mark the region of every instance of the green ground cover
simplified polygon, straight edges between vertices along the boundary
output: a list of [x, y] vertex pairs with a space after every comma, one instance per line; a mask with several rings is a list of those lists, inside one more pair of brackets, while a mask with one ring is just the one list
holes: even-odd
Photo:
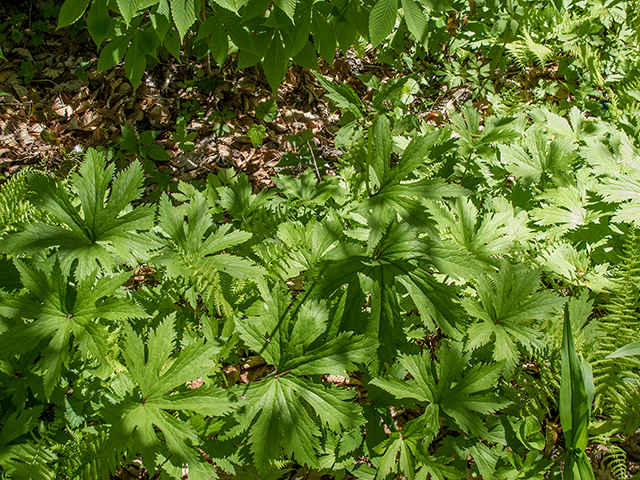
[[[304, 127], [288, 133], [264, 189], [242, 168], [217, 167], [198, 181], [173, 181], [164, 166], [173, 160], [159, 141], [163, 134], [129, 118], [116, 141], [75, 153], [61, 147], [55, 133], [40, 133], [64, 160], [57, 170], [43, 164], [12, 171], [0, 188], [0, 465], [3, 478], [22, 479], [396, 478], [575, 479], [637, 478], [640, 467], [640, 316], [640, 126], [639, 121], [640, 6], [636, 1], [492, 2], [434, 0], [322, 1], [70, 1], [38, 5], [44, 22], [20, 37], [21, 18], [11, 17], [0, 26], [3, 58], [22, 48], [38, 50], [56, 25], [92, 39], [98, 48], [97, 61], [74, 73], [89, 85], [94, 71], [123, 69], [133, 88], [144, 89], [146, 72], [170, 62], [197, 63], [205, 74], [181, 85], [181, 97], [168, 133], [176, 151], [196, 150], [197, 132], [189, 127], [206, 109], [191, 93], [211, 88], [224, 70], [259, 69], [257, 77], [271, 93], [255, 106], [252, 123], [245, 128], [247, 148], [263, 152], [286, 108], [289, 77], [302, 71], [322, 91], [327, 113], [338, 117], [330, 143], [341, 154], [330, 158], [318, 150], [320, 131]], [[206, 118], [218, 139], [230, 135], [236, 113], [226, 109]], [[343, 83], [337, 71], [346, 58], [369, 66]], [[34, 69], [15, 60], [17, 79], [29, 86]]]

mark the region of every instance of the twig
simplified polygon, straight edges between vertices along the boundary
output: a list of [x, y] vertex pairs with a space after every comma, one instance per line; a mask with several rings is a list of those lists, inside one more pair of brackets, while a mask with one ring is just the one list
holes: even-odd
[[317, 164], [315, 156], [309, 140], [307, 140], [308, 148], [309, 146], [310, 151], [313, 161], [315, 169], [315, 172], [317, 176], [319, 182], [323, 181], [322, 180]]

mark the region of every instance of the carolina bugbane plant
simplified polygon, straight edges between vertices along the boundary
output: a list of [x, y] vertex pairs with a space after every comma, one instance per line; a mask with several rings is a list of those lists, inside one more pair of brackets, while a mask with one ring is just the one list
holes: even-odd
[[[204, 191], [182, 183], [174, 194], [162, 193], [156, 205], [136, 205], [143, 177], [138, 163], [116, 174], [100, 152], [90, 151], [70, 181], [28, 175], [30, 214], [0, 237], [6, 272], [0, 284], [0, 467], [4, 473], [27, 472], [33, 478], [106, 478], [124, 467], [171, 478], [212, 478], [221, 473], [276, 478], [301, 467], [323, 474], [383, 478], [394, 473], [411, 478], [465, 478], [468, 470], [485, 478], [544, 478], [561, 465], [548, 459], [563, 438], [574, 477], [587, 477], [589, 391], [575, 363], [580, 353], [595, 365], [595, 377], [608, 379], [594, 394], [596, 409], [607, 420], [597, 424], [597, 438], [609, 443], [634, 431], [637, 390], [625, 368], [610, 369], [604, 356], [627, 343], [614, 327], [632, 311], [636, 269], [616, 255], [616, 247], [626, 240], [629, 260], [634, 259], [633, 202], [613, 196], [614, 182], [634, 182], [633, 166], [614, 161], [621, 151], [633, 152], [628, 137], [573, 112], [568, 121], [538, 112], [522, 120], [494, 118], [483, 137], [473, 112], [467, 109], [453, 128], [465, 134], [451, 139], [449, 130], [410, 134], [407, 142], [393, 137], [392, 119], [380, 115], [343, 159], [333, 178], [318, 180], [314, 171], [274, 178], [275, 188], [254, 194], [246, 175], [223, 172], [210, 178]], [[614, 272], [625, 287], [614, 295], [603, 288]], [[583, 212], [569, 222], [561, 212]], [[610, 314], [602, 319], [600, 304], [607, 303]], [[556, 429], [560, 409], [564, 438]], [[577, 171], [563, 171], [558, 165], [572, 165]], [[511, 132], [532, 130], [520, 139]], [[459, 178], [469, 189], [451, 182]]]
[[117, 264], [124, 263], [137, 266], [137, 260], [146, 256], [154, 243], [152, 237], [139, 232], [150, 228], [153, 223], [153, 210], [151, 206], [142, 205], [132, 209], [131, 203], [140, 197], [143, 178], [142, 167], [137, 161], [114, 177], [114, 164], [107, 166], [104, 157], [94, 150], [90, 150], [79, 170], [72, 178], [73, 187], [71, 192], [54, 179], [35, 174], [27, 176], [32, 193], [30, 201], [34, 206], [50, 214], [57, 224], [40, 221], [22, 226], [19, 231], [7, 234], [0, 241], [0, 251], [6, 254], [19, 255], [32, 255], [56, 246], [54, 255], [49, 256], [49, 263], [58, 260], [66, 272], [75, 262], [75, 275], [79, 278], [89, 277], [97, 268], [107, 272], [112, 272]]

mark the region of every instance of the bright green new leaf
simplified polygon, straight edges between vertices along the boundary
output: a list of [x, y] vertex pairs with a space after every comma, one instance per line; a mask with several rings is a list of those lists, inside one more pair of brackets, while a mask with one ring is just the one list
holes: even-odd
[[265, 138], [267, 137], [266, 128], [264, 125], [252, 124], [247, 131], [247, 135], [251, 141], [252, 145], [256, 148], [260, 148]]

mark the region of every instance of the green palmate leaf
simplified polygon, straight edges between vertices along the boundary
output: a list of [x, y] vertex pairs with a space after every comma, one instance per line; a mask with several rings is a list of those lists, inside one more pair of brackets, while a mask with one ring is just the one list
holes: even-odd
[[251, 449], [258, 471], [267, 471], [273, 467], [273, 459], [277, 458], [284, 447], [285, 452], [290, 455], [294, 455], [297, 461], [315, 468], [320, 468], [314, 452], [320, 447], [318, 437], [320, 433], [319, 428], [304, 408], [299, 398], [295, 393], [299, 386], [290, 382], [288, 378], [273, 378], [256, 384], [245, 393], [255, 401], [245, 412], [239, 412], [240, 416], [244, 414], [249, 422], [257, 416], [257, 420], [250, 429], [250, 439]]
[[389, 36], [393, 29], [398, 11], [398, 0], [378, 0], [376, 4], [371, 11], [369, 18], [369, 36], [371, 44], [376, 47]]
[[123, 60], [127, 51], [132, 35], [126, 35], [128, 36], [118, 37], [113, 40], [104, 47], [100, 55], [97, 68], [98, 72], [108, 70], [114, 67]]
[[484, 206], [484, 215], [480, 215], [478, 209], [469, 198], [464, 197], [456, 200], [449, 208], [441, 204], [431, 204], [430, 210], [446, 236], [451, 235], [456, 243], [466, 249], [477, 259], [488, 264], [497, 265], [499, 256], [511, 252], [517, 243], [523, 242], [533, 237], [533, 232], [528, 228], [529, 218], [526, 212], [522, 211], [516, 214], [513, 206], [504, 198], [486, 198]]
[[247, 131], [247, 135], [251, 141], [252, 145], [256, 148], [260, 148], [264, 139], [267, 137], [266, 131], [266, 127], [264, 125], [252, 124]]
[[259, 281], [259, 288], [265, 303], [252, 307], [258, 314], [237, 325], [241, 337], [251, 348], [262, 356], [280, 372], [289, 371], [300, 375], [323, 374], [344, 375], [345, 370], [354, 370], [357, 363], [366, 363], [375, 345], [373, 340], [355, 336], [351, 332], [342, 333], [324, 341], [321, 345], [311, 348], [312, 344], [327, 330], [328, 312], [323, 302], [307, 301], [295, 310], [295, 315], [288, 310], [291, 302], [291, 295], [280, 287], [270, 292], [265, 282]]
[[331, 64], [334, 60], [336, 48], [336, 35], [334, 27], [324, 15], [316, 9], [313, 13], [312, 24], [314, 43], [318, 52], [324, 60]]
[[107, 0], [95, 0], [92, 4], [87, 16], [87, 28], [96, 46], [101, 47], [102, 41], [108, 38], [110, 29], [115, 22], [108, 13], [107, 4]]
[[420, 6], [413, 0], [401, 0], [404, 16], [404, 18], [410, 33], [414, 36], [419, 43], [425, 43], [427, 39], [428, 33], [427, 25], [428, 25], [427, 17]]
[[286, 52], [284, 44], [279, 31], [276, 30], [267, 49], [265, 56], [267, 60], [263, 65], [264, 72], [268, 82], [273, 92], [275, 92], [284, 78], [287, 70], [289, 57]]
[[538, 183], [546, 176], [558, 175], [564, 173], [575, 157], [574, 152], [577, 146], [572, 139], [567, 137], [557, 138], [550, 141], [548, 136], [541, 128], [533, 127], [525, 132], [523, 146], [518, 145], [510, 146], [501, 144], [499, 148], [506, 165], [507, 170], [522, 178], [527, 183]]
[[565, 309], [563, 342], [561, 351], [562, 361], [560, 396], [559, 406], [561, 422], [567, 448], [563, 473], [564, 477], [570, 480], [594, 480], [594, 474], [585, 451], [588, 444], [588, 431], [591, 407], [594, 394], [593, 378], [590, 365], [585, 361], [578, 358], [574, 345], [568, 305]]
[[437, 408], [432, 405], [427, 407], [429, 419], [425, 425], [425, 415], [407, 423], [401, 432], [394, 432], [390, 434], [388, 439], [375, 447], [375, 451], [383, 454], [376, 473], [376, 479], [385, 479], [391, 471], [403, 474], [407, 479], [422, 478], [433, 478], [439, 480], [447, 480], [467, 477], [464, 473], [447, 464], [452, 462], [450, 458], [437, 457], [426, 450], [433, 435], [428, 432], [439, 429], [439, 420], [437, 416]]
[[493, 163], [495, 155], [494, 143], [518, 138], [522, 135], [512, 127], [514, 121], [514, 117], [489, 117], [485, 119], [481, 130], [480, 126], [482, 119], [481, 115], [473, 106], [472, 102], [467, 102], [462, 111], [462, 115], [455, 112], [449, 112], [453, 130], [460, 135], [459, 143], [461, 147], [459, 153], [464, 156], [469, 155], [476, 155], [488, 163]]
[[61, 6], [58, 19], [58, 29], [72, 24], [79, 20], [86, 10], [91, 0], [66, 0]]
[[154, 243], [150, 237], [137, 231], [149, 229], [153, 221], [153, 211], [151, 207], [141, 207], [125, 212], [131, 202], [140, 197], [143, 178], [142, 169], [139, 163], [133, 164], [113, 178], [114, 165], [106, 166], [103, 154], [89, 149], [78, 173], [72, 176], [73, 186], [81, 207], [74, 206], [74, 196], [58, 181], [47, 177], [30, 176], [30, 183], [34, 195], [31, 201], [35, 205], [51, 214], [58, 221], [60, 226], [41, 222], [26, 226], [19, 232], [11, 233], [0, 240], [0, 251], [12, 254], [36, 254], [47, 248], [57, 247], [51, 259], [59, 258], [63, 270], [67, 270], [76, 259], [78, 263], [75, 273], [78, 278], [85, 278], [99, 267], [110, 272], [116, 261], [137, 265], [137, 259], [145, 256]]
[[397, 214], [410, 225], [422, 228], [434, 238], [438, 237], [433, 227], [435, 223], [430, 217], [420, 200], [440, 200], [444, 197], [453, 197], [465, 195], [468, 191], [455, 185], [447, 184], [441, 179], [424, 178], [412, 181], [406, 181], [413, 176], [416, 168], [426, 163], [439, 134], [435, 133], [424, 137], [417, 136], [407, 146], [401, 159], [394, 168], [390, 168], [390, 135], [385, 127], [386, 121], [380, 119], [374, 128], [375, 142], [370, 134], [366, 152], [366, 174], [368, 198], [355, 205], [355, 210], [366, 218], [370, 229], [368, 241], [369, 253], [376, 247], [384, 231]]
[[640, 211], [640, 177], [639, 172], [634, 175], [620, 175], [618, 179], [604, 179], [601, 184], [594, 189], [603, 195], [605, 201], [617, 204], [618, 207], [612, 219], [615, 222], [623, 222], [632, 224], [635, 226], [640, 226], [640, 221], [639, 217]]
[[272, 190], [264, 189], [256, 195], [252, 195], [252, 187], [246, 174], [240, 174], [232, 183], [217, 190], [220, 198], [219, 203], [232, 217], [240, 222], [243, 226], [249, 224], [252, 217], [262, 211], [265, 206], [276, 192]]
[[[221, 18], [216, 16], [214, 20], [213, 28], [211, 33], [209, 42], [211, 53], [214, 59], [219, 66], [222, 67], [228, 55], [229, 46], [228, 37]], [[208, 20], [213, 17], [208, 17]]]
[[[273, 460], [278, 457], [281, 451], [288, 455], [293, 455], [297, 461], [312, 467], [319, 468], [317, 457], [320, 446], [319, 438], [322, 428], [328, 428], [336, 432], [353, 428], [363, 424], [364, 420], [357, 405], [352, 402], [353, 392], [316, 384], [306, 379], [288, 375], [280, 377], [272, 377], [253, 384], [247, 389], [241, 390], [248, 400], [245, 410], [238, 412], [241, 423], [248, 425], [252, 420], [256, 419], [249, 431], [249, 441], [254, 459], [259, 471], [266, 471], [273, 466]], [[310, 406], [315, 415], [311, 416], [308, 409], [304, 407], [303, 402]]]
[[576, 174], [576, 185], [570, 185], [554, 189], [549, 189], [538, 196], [544, 202], [541, 208], [531, 209], [532, 216], [537, 220], [537, 224], [544, 226], [556, 225], [555, 229], [551, 229], [550, 234], [562, 234], [592, 222], [596, 222], [603, 214], [596, 210], [591, 201], [589, 190], [594, 190], [596, 186], [594, 179], [590, 178], [591, 170], [585, 168]]
[[137, 31], [133, 37], [125, 58], [125, 71], [129, 80], [135, 89], [137, 88], [144, 74], [146, 66], [146, 53], [143, 42], [142, 33], [143, 32]]
[[495, 391], [495, 385], [502, 369], [500, 364], [469, 366], [469, 355], [464, 355], [459, 345], [454, 343], [440, 349], [437, 354], [439, 362], [431, 358], [429, 354], [419, 355], [404, 355], [398, 360], [411, 376], [411, 380], [401, 380], [393, 377], [372, 379], [371, 383], [385, 390], [398, 399], [412, 399], [427, 406], [422, 416], [413, 421], [422, 425], [423, 435], [433, 438], [441, 428], [437, 417], [444, 415], [453, 420], [453, 424], [462, 431], [482, 437], [487, 435], [488, 431], [482, 420], [486, 415], [502, 408], [509, 404], [488, 391]]
[[430, 273], [417, 269], [405, 276], [399, 276], [397, 280], [404, 285], [414, 302], [423, 323], [429, 332], [435, 332], [437, 326], [445, 335], [458, 340], [462, 338], [462, 331], [465, 324], [465, 314], [457, 299], [455, 289], [448, 285], [438, 282]]
[[512, 266], [508, 261], [502, 261], [499, 271], [478, 279], [478, 299], [464, 298], [462, 303], [467, 312], [479, 321], [469, 328], [467, 348], [473, 350], [481, 346], [493, 343], [493, 360], [504, 361], [504, 374], [508, 379], [512, 376], [520, 359], [521, 353], [516, 344], [522, 345], [529, 353], [544, 346], [540, 332], [535, 327], [536, 323], [553, 317], [554, 311], [562, 306], [564, 301], [550, 291], [537, 292], [540, 285], [540, 272], [532, 271], [520, 266]]
[[[419, 230], [407, 224], [392, 221], [385, 230], [379, 243], [373, 251], [364, 247], [343, 242], [327, 253], [321, 267], [311, 270], [310, 274], [319, 276], [314, 288], [313, 296], [320, 299], [335, 298], [338, 304], [333, 322], [337, 329], [353, 331], [379, 341], [380, 345], [370, 367], [374, 371], [387, 362], [406, 344], [406, 337], [403, 332], [397, 288], [398, 282], [407, 287], [412, 299], [421, 310], [426, 326], [435, 321], [455, 337], [461, 334], [455, 331], [460, 322], [458, 315], [461, 311], [454, 303], [455, 295], [452, 290], [438, 284], [419, 267], [428, 261], [429, 243], [418, 238]], [[370, 293], [370, 308], [363, 308]], [[448, 295], [438, 299], [437, 295]]]
[[232, 224], [227, 224], [215, 229], [212, 216], [203, 194], [185, 184], [178, 187], [189, 194], [189, 201], [175, 208], [167, 195], [161, 197], [159, 209], [159, 225], [165, 235], [160, 241], [162, 246], [152, 261], [163, 266], [166, 274], [170, 277], [184, 282], [186, 296], [195, 308], [199, 296], [215, 310], [229, 314], [232, 309], [228, 301], [220, 295], [222, 281], [231, 277], [242, 279], [261, 277], [265, 272], [248, 259], [222, 252], [245, 242], [251, 238], [251, 233], [232, 229]]
[[[276, 376], [251, 384], [245, 394], [249, 404], [241, 414], [240, 427], [237, 433], [246, 429], [255, 418], [256, 420], [249, 430], [251, 449], [259, 471], [266, 471], [282, 449], [289, 455], [293, 454], [299, 462], [318, 468], [317, 452], [320, 446], [318, 439], [322, 429], [327, 428], [335, 432], [356, 427], [365, 422], [357, 405], [348, 401], [353, 398], [353, 393], [313, 382], [308, 376], [329, 374], [344, 375], [346, 371], [356, 369], [356, 365], [367, 362], [375, 348], [374, 341], [346, 332], [319, 341], [327, 331], [328, 311], [323, 302], [308, 301], [291, 307], [291, 295], [280, 285], [270, 289], [262, 280], [258, 285], [264, 300], [250, 309], [255, 314], [236, 324], [240, 335], [248, 347], [259, 354], [276, 369]], [[311, 418], [303, 403], [311, 407], [317, 418]]]
[[185, 463], [207, 470], [215, 476], [215, 470], [207, 468], [195, 447], [199, 442], [195, 429], [188, 423], [168, 413], [176, 411], [211, 416], [220, 416], [229, 413], [235, 406], [234, 400], [224, 391], [205, 380], [205, 385], [192, 390], [186, 388], [185, 383], [205, 376], [215, 363], [220, 346], [212, 342], [205, 343], [201, 340], [195, 340], [186, 347], [169, 366], [164, 368], [175, 347], [175, 332], [172, 320], [165, 319], [156, 330], [150, 332], [146, 343], [125, 323], [126, 338], [123, 347], [123, 356], [135, 386], [123, 397], [117, 396], [103, 407], [103, 415], [112, 425], [106, 447], [118, 452], [124, 452], [128, 449], [141, 453], [145, 467], [151, 471], [155, 468], [158, 454], [162, 454], [174, 465], [179, 467]]
[[400, 456], [398, 460], [399, 466], [399, 470], [405, 474], [409, 480], [413, 480], [415, 471], [415, 458], [417, 455], [417, 443], [415, 439], [407, 438], [406, 435], [401, 435], [396, 433], [391, 435], [388, 441], [380, 449], [384, 448], [384, 453], [380, 462], [376, 476], [377, 479], [384, 479], [390, 473], [396, 469], [396, 457]]
[[170, 0], [172, 16], [181, 40], [184, 38], [189, 29], [196, 21], [195, 2], [192, 0]]
[[274, 2], [276, 6], [283, 10], [291, 20], [295, 23], [294, 15], [296, 8], [296, 4], [297, 4], [296, 0], [275, 0]]
[[111, 298], [112, 294], [130, 277], [130, 273], [101, 277], [96, 281], [95, 276], [86, 278], [73, 286], [69, 283], [66, 271], [61, 270], [58, 263], [54, 264], [51, 274], [30, 267], [15, 259], [16, 266], [20, 272], [23, 285], [30, 291], [29, 295], [19, 294], [6, 297], [0, 304], [0, 315], [17, 320], [22, 319], [34, 321], [16, 322], [14, 327], [0, 335], [0, 347], [6, 355], [23, 354], [37, 349], [40, 344], [44, 345], [40, 360], [33, 368], [41, 368], [46, 395], [50, 396], [59, 380], [63, 368], [67, 363], [72, 351], [69, 347], [71, 338], [78, 347], [84, 360], [89, 363], [97, 360], [101, 376], [108, 374], [107, 349], [108, 326], [113, 321], [131, 318], [144, 318], [147, 314], [140, 308], [125, 298]]

